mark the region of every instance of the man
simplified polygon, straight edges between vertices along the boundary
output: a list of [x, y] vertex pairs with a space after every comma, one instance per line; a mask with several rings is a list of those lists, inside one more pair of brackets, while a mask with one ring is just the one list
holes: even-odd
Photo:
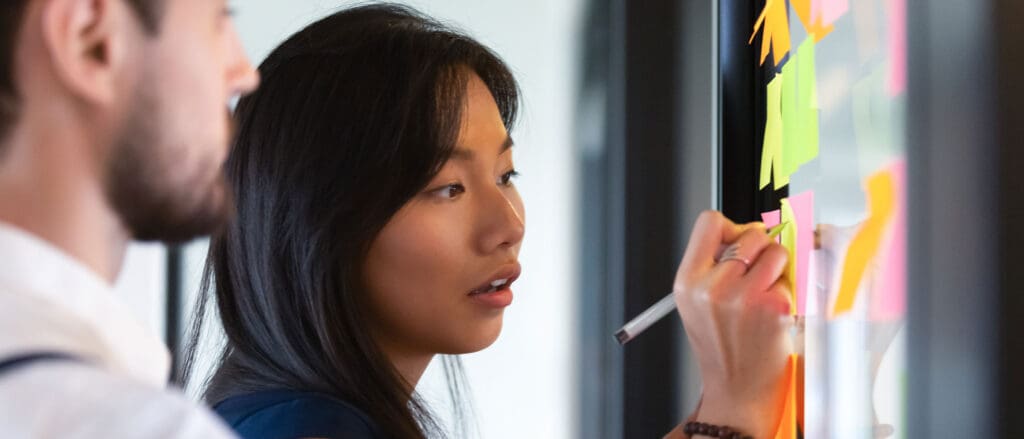
[[162, 390], [168, 378], [169, 356], [160, 339], [146, 331], [110, 293], [131, 239], [178, 242], [210, 232], [226, 219], [232, 203], [221, 172], [230, 137], [227, 109], [229, 98], [255, 89], [259, 78], [244, 54], [223, 0], [3, 0], [0, 4], [0, 437], [85, 437], [206, 438], [231, 437], [228, 431], [215, 417], [177, 392]]

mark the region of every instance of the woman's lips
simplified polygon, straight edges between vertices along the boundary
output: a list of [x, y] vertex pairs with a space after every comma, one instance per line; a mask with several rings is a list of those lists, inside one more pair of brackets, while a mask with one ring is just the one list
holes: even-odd
[[507, 286], [495, 291], [489, 292], [473, 293], [469, 295], [471, 299], [483, 305], [495, 308], [503, 308], [508, 306], [512, 303], [513, 297], [513, 291]]
[[499, 308], [503, 308], [509, 306], [513, 299], [513, 294], [510, 286], [518, 279], [521, 270], [517, 262], [498, 270], [489, 280], [470, 291], [469, 296], [477, 302], [490, 307]]
[[484, 293], [492, 290], [510, 286], [517, 280], [522, 270], [517, 262], [506, 266], [498, 270], [488, 278], [488, 280], [478, 285], [469, 292], [470, 295]]

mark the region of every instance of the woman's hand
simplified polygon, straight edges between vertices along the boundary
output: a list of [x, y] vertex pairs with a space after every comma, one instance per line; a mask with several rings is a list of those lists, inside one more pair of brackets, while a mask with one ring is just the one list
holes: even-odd
[[689, 340], [697, 357], [703, 382], [703, 399], [695, 419], [700, 422], [727, 426], [759, 439], [773, 436], [779, 420], [786, 388], [783, 376], [792, 348], [788, 330], [791, 326], [789, 285], [781, 278], [787, 263], [787, 251], [767, 235], [762, 223], [736, 225], [717, 212], [710, 211], [701, 214], [694, 227], [687, 250], [676, 275], [674, 287], [676, 302]]

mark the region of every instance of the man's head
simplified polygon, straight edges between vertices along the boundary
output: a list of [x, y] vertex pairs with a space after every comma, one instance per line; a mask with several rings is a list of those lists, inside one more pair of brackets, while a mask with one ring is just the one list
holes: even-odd
[[253, 90], [259, 78], [244, 54], [223, 0], [4, 0], [0, 6], [0, 168], [11, 151], [13, 139], [43, 139], [40, 127], [75, 132], [75, 153], [83, 156], [105, 195], [107, 203], [130, 234], [137, 239], [179, 241], [210, 232], [222, 223], [230, 210], [230, 197], [222, 176], [222, 166], [230, 139], [228, 103], [231, 97]]

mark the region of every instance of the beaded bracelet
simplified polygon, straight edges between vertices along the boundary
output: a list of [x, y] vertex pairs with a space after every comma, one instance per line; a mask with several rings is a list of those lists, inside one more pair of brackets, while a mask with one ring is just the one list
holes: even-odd
[[754, 439], [750, 436], [744, 435], [735, 431], [729, 427], [713, 425], [699, 422], [687, 422], [683, 429], [684, 433], [691, 436], [695, 435], [699, 435], [722, 439]]

